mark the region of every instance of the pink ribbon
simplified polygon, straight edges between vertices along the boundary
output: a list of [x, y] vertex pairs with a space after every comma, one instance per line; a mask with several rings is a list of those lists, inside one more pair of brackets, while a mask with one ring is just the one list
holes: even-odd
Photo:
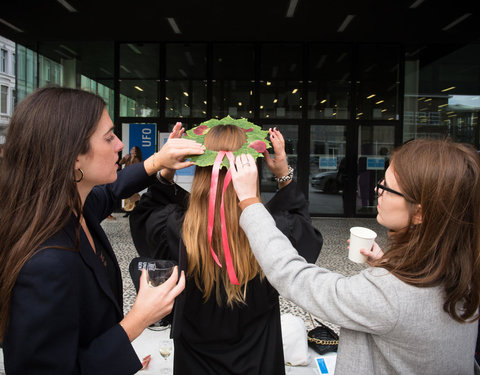
[[[218, 265], [222, 267], [220, 262], [211, 245], [211, 240], [213, 232], [215, 211], [216, 192], [217, 190], [220, 167], [222, 161], [225, 156], [229, 159], [230, 167], [233, 167], [234, 163], [233, 153], [229, 151], [219, 151], [212, 168], [209, 202], [208, 225], [208, 236], [211, 253], [213, 258]], [[231, 283], [235, 285], [239, 285], [239, 283], [235, 273], [229, 246], [225, 219], [224, 206], [224, 194], [231, 180], [231, 171], [228, 170], [225, 177], [222, 194], [220, 210], [221, 212], [221, 221], [222, 243], [227, 267], [227, 271]]]

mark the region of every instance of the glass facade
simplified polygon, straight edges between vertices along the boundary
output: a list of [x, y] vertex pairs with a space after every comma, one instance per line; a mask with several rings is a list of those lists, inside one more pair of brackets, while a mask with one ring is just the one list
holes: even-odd
[[260, 98], [259, 113], [259, 118], [294, 119], [299, 119], [302, 117], [303, 89], [302, 85], [303, 59], [303, 50], [301, 45], [297, 44], [268, 44], [261, 49], [260, 60], [260, 75], [259, 94]]
[[456, 141], [472, 144], [479, 148], [479, 135], [478, 120], [480, 108], [480, 49], [478, 45], [472, 44], [445, 54], [441, 57], [430, 61], [429, 48], [423, 49], [413, 54], [407, 54], [405, 65], [405, 93], [404, 100], [405, 106], [403, 140], [422, 137], [431, 137], [440, 138], [449, 137]]
[[206, 44], [166, 44], [166, 70], [165, 89], [166, 93], [165, 102], [165, 117], [192, 118], [205, 118], [207, 114], [207, 59], [206, 55], [207, 51]]
[[348, 49], [337, 47], [318, 45], [312, 45], [310, 50], [308, 68], [308, 118], [313, 119], [323, 119], [344, 120], [350, 118], [350, 91], [352, 80], [352, 52]]
[[360, 46], [359, 61], [357, 66], [358, 72], [358, 80], [356, 83], [356, 99], [355, 118], [358, 120], [385, 120], [390, 121], [399, 119], [399, 102], [400, 78], [399, 74], [400, 64], [400, 50], [398, 46]]
[[233, 117], [238, 117], [253, 118], [255, 103], [255, 52], [253, 44], [220, 44], [213, 47], [212, 66], [212, 116], [220, 118], [229, 115]]
[[17, 88], [16, 92], [17, 96], [17, 103], [24, 99], [29, 94], [38, 87], [38, 76], [37, 53], [21, 45], [17, 45], [16, 62], [17, 65], [16, 70], [16, 76]]
[[120, 112], [120, 116], [137, 117], [155, 117], [159, 115], [159, 93], [160, 71], [160, 46], [156, 43], [128, 43], [124, 44], [120, 44], [119, 71]]
[[[373, 193], [374, 183], [384, 175], [392, 150], [404, 141], [419, 137], [450, 137], [455, 140], [480, 146], [478, 115], [480, 108], [480, 45], [474, 44], [439, 52], [436, 46], [428, 47], [389, 45], [298, 43], [71, 43], [42, 43], [36, 52], [17, 44], [17, 99], [21, 100], [37, 87], [54, 84], [69, 87], [79, 87], [97, 93], [105, 100], [110, 115], [119, 129], [121, 123], [140, 121], [158, 124], [158, 130], [166, 133], [176, 121], [182, 121], [187, 129], [211, 117], [246, 117], [266, 129], [275, 126], [284, 133], [289, 163], [295, 168], [295, 178], [309, 200], [310, 213], [314, 215], [353, 216], [374, 216], [376, 212], [376, 199]], [[260, 161], [261, 193], [266, 200], [278, 186], [265, 164]]]

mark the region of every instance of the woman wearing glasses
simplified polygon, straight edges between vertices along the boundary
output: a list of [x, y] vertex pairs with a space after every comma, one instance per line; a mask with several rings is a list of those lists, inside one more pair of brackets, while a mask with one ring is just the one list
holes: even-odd
[[232, 170], [233, 181], [241, 205], [245, 206], [240, 219], [241, 226], [247, 235], [253, 252], [271, 284], [284, 296], [320, 318], [341, 326], [340, 339], [335, 374], [474, 374], [474, 353], [477, 334], [480, 293], [480, 163], [477, 153], [472, 147], [447, 141], [431, 140], [414, 140], [402, 146], [394, 152], [384, 180], [377, 185], [378, 203], [377, 221], [389, 230], [389, 244], [385, 255], [376, 244], [373, 249], [365, 249], [365, 254], [370, 253], [369, 267], [353, 277], [346, 277], [305, 262], [288, 241], [275, 227], [275, 223], [261, 204], [255, 203], [257, 170], [245, 164], [250, 156], [242, 155]]

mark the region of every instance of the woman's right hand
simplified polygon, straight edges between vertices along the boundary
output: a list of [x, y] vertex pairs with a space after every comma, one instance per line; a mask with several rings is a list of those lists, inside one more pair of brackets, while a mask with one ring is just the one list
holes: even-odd
[[258, 170], [254, 158], [248, 154], [242, 154], [236, 157], [235, 166], [230, 168], [232, 178], [232, 182], [240, 202], [248, 198], [252, 198], [257, 196], [257, 186]]
[[180, 169], [188, 167], [194, 164], [193, 162], [184, 160], [190, 155], [199, 155], [204, 153], [204, 146], [199, 143], [192, 140], [180, 138], [169, 138], [162, 148], [147, 159], [144, 162], [145, 169], [148, 175], [152, 175], [161, 169], [167, 168], [172, 169]]
[[[182, 138], [183, 134], [184, 134], [185, 130], [183, 127], [181, 122], [177, 122], [169, 135], [168, 139], [178, 138]], [[175, 174], [176, 170], [171, 168], [165, 168], [161, 170], [161, 174], [163, 178], [169, 181], [173, 181], [174, 179]]]
[[120, 323], [129, 337], [130, 341], [132, 341], [141, 334], [143, 330], [152, 324], [160, 320], [172, 311], [175, 299], [183, 290], [185, 286], [185, 276], [183, 270], [180, 279], [178, 279], [178, 267], [175, 267], [169, 279], [164, 283], [156, 287], [150, 287], [147, 282], [147, 271], [143, 269], [140, 279], [140, 285], [137, 297], [131, 310]]
[[175, 138], [181, 138], [185, 131], [185, 130], [183, 127], [181, 122], [177, 122], [173, 128], [171, 133], [170, 133], [168, 138], [170, 139]]

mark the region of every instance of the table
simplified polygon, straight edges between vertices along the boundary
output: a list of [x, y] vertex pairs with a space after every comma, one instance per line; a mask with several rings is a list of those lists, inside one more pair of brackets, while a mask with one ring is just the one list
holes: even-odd
[[[139, 358], [141, 359], [150, 354], [151, 356], [151, 361], [147, 369], [139, 371], [137, 375], [158, 375], [163, 368], [169, 369], [171, 374], [173, 371], [173, 352], [165, 361], [158, 351], [158, 341], [164, 338], [169, 338], [170, 334], [170, 330], [156, 331], [146, 329], [132, 344]], [[309, 347], [310, 362], [308, 366], [285, 366], [286, 374], [289, 375], [329, 375], [333, 374], [334, 368], [328, 368], [328, 373], [321, 373], [318, 369], [314, 358], [321, 357]], [[3, 353], [0, 347], [0, 375], [4, 374], [3, 363]], [[336, 353], [328, 353], [323, 357], [329, 357], [334, 362], [336, 358]]]
[[[141, 359], [148, 355], [151, 355], [151, 360], [147, 369], [139, 371], [137, 375], [158, 375], [162, 368], [168, 368], [172, 374], [173, 372], [173, 359], [174, 353], [167, 358], [167, 360], [163, 359], [158, 350], [158, 342], [162, 339], [169, 338], [171, 330], [167, 329], [160, 331], [154, 331], [147, 328], [132, 344], [139, 358]], [[285, 366], [286, 374], [291, 375], [318, 375], [333, 374], [334, 367], [327, 372], [321, 373], [316, 364], [316, 358], [320, 357], [313, 349], [309, 348], [309, 352], [310, 362], [308, 366]], [[329, 357], [328, 361], [334, 363], [336, 358], [336, 353], [329, 353], [322, 357]]]

